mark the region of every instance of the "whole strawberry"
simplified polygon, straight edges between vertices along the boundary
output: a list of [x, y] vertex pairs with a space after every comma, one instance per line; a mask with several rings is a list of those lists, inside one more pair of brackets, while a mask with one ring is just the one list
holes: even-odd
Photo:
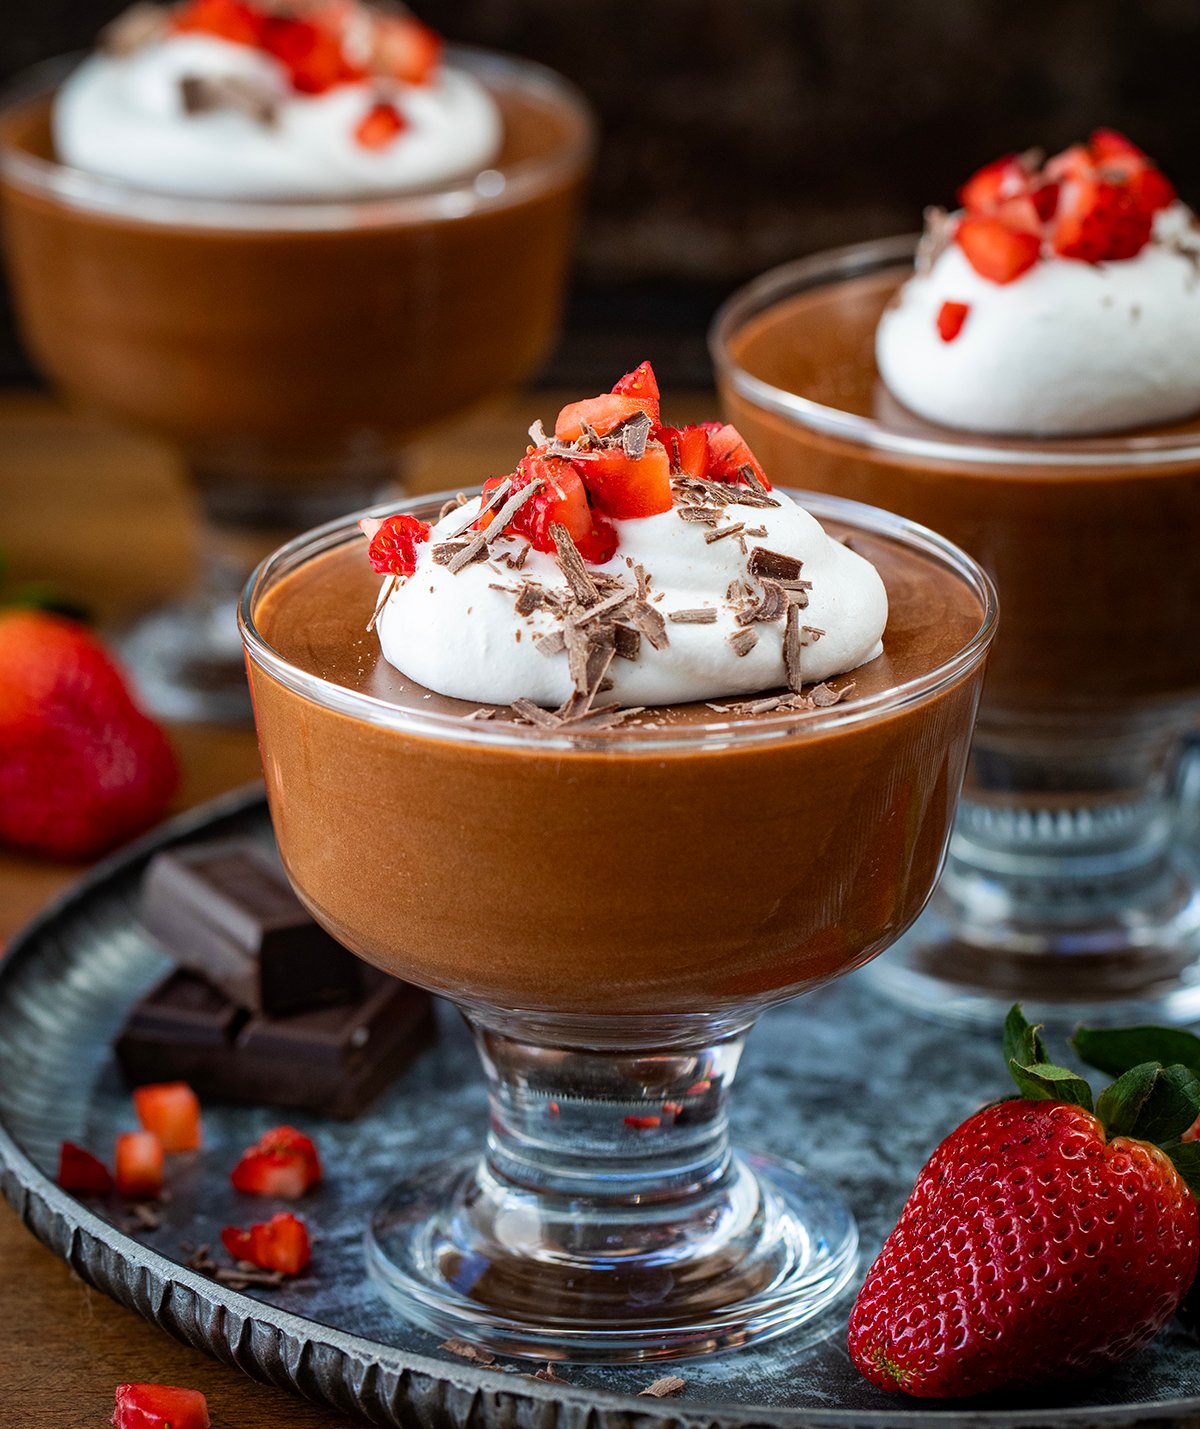
[[850, 1318], [849, 1350], [856, 1367], [878, 1387], [922, 1397], [958, 1397], [1096, 1374], [1139, 1351], [1173, 1315], [1195, 1278], [1200, 1247], [1200, 1215], [1192, 1188], [1200, 1184], [1200, 1149], [1180, 1139], [1200, 1110], [1200, 1083], [1186, 1066], [1147, 1061], [1132, 1067], [1101, 1095], [1093, 1113], [1090, 1087], [1081, 1077], [1049, 1063], [1039, 1034], [1014, 1007], [1005, 1028], [1005, 1051], [1022, 1096], [978, 1111], [945, 1139], [922, 1171], [898, 1222], [866, 1277]]
[[82, 624], [43, 611], [15, 609], [0, 613], [0, 840], [38, 855], [65, 860], [87, 860], [143, 831], [161, 816], [178, 782], [177, 762], [161, 729], [137, 708], [122, 677], [102, 645]]

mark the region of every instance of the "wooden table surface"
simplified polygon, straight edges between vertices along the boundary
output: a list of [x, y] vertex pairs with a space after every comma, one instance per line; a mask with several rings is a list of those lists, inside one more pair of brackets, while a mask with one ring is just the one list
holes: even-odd
[[[49, 580], [91, 610], [100, 626], [111, 626], [187, 583], [192, 563], [193, 512], [188, 495], [170, 452], [33, 394], [0, 396], [0, 549], [12, 580]], [[253, 1381], [180, 1343], [86, 1286], [32, 1237], [0, 1201], [0, 1425], [7, 1429], [92, 1429], [110, 1422], [115, 1385], [127, 1381], [156, 1381], [198, 1388], [207, 1394], [214, 1424], [225, 1429], [331, 1429], [353, 1422]], [[534, 416], [551, 419], [563, 399], [537, 393], [492, 404], [421, 444], [413, 453], [409, 484], [416, 490], [455, 488], [510, 468]], [[252, 731], [176, 725], [172, 732], [184, 773], [175, 808], [183, 809], [259, 776], [258, 756]], [[0, 944], [80, 871], [0, 852]], [[679, 421], [701, 420], [715, 404], [694, 396], [670, 407]]]

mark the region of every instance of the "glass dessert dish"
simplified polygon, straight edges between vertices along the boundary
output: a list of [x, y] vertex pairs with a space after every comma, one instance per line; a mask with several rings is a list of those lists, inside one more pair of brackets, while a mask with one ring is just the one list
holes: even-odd
[[203, 517], [199, 583], [190, 598], [151, 613], [128, 634], [123, 651], [149, 703], [174, 717], [234, 720], [250, 716], [234, 616], [239, 590], [252, 566], [286, 537], [353, 505], [376, 500], [402, 470], [404, 447], [419, 431], [525, 379], [544, 357], [556, 331], [579, 192], [591, 149], [590, 115], [575, 89], [539, 65], [482, 51], [450, 50], [449, 60], [484, 86], [501, 114], [504, 138], [496, 160], [469, 178], [405, 194], [323, 199], [221, 199], [157, 193], [69, 167], [57, 160], [50, 123], [52, 101], [72, 62], [55, 62], [27, 77], [0, 112], [0, 177], [8, 263], [20, 327], [36, 364], [68, 396], [168, 441], [180, 451]]
[[[856, 1267], [857, 1230], [846, 1206], [792, 1162], [730, 1150], [727, 1102], [746, 1034], [763, 1010], [857, 968], [893, 941], [920, 913], [943, 862], [997, 608], [988, 577], [947, 541], [892, 515], [837, 498], [800, 496], [812, 514], [876, 563], [892, 602], [883, 655], [855, 672], [856, 697], [825, 709], [746, 715], [700, 703], [661, 708], [605, 731], [520, 724], [418, 687], [383, 662], [366, 630], [381, 584], [365, 562], [357, 517], [331, 523], [285, 546], [261, 566], [243, 595], [241, 624], [270, 805], [284, 864], [303, 901], [327, 930], [364, 959], [452, 1000], [470, 1024], [489, 1084], [490, 1119], [484, 1155], [417, 1168], [383, 1200], [368, 1231], [369, 1272], [408, 1320], [498, 1351], [545, 1359], [621, 1361], [701, 1354], [821, 1323]], [[440, 502], [403, 502], [401, 511], [433, 521]]]
[[1135, 1004], [1149, 1019], [1191, 1020], [1200, 1014], [1200, 895], [1196, 859], [1181, 836], [1180, 779], [1185, 748], [1200, 715], [1200, 645], [1193, 634], [1200, 605], [1200, 421], [1096, 437], [994, 437], [937, 425], [904, 409], [884, 387], [875, 362], [875, 329], [901, 285], [912, 276], [915, 239], [904, 237], [824, 253], [771, 271], [735, 294], [713, 322], [711, 347], [725, 408], [770, 469], [802, 473], [809, 487], [883, 504], [944, 533], [977, 557], [996, 581], [1005, 613], [988, 674], [946, 873], [928, 912], [872, 974], [908, 1004], [946, 1016], [988, 1017], [1019, 997], [1043, 1016], [1131, 1017]]

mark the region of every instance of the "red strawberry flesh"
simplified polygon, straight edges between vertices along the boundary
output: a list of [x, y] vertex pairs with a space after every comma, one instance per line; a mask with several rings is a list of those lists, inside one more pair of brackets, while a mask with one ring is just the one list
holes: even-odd
[[278, 1213], [268, 1222], [255, 1224], [245, 1230], [235, 1227], [226, 1227], [221, 1232], [222, 1243], [233, 1258], [291, 1277], [299, 1274], [311, 1261], [311, 1244], [304, 1221], [290, 1213]]
[[1018, 1386], [1097, 1374], [1142, 1348], [1169, 1319], [1195, 1276], [1200, 1239], [1196, 1200], [1163, 1151], [1144, 1142], [1107, 1136], [1101, 1122], [1079, 1106], [1053, 1101], [1011, 1100], [976, 1113], [942, 1143], [921, 1173], [900, 1219], [868, 1274], [850, 1319], [849, 1346], [854, 1364], [877, 1386], [922, 1397], [962, 1397]]
[[244, 1152], [230, 1176], [235, 1189], [248, 1194], [293, 1199], [303, 1196], [321, 1179], [322, 1171], [317, 1149], [310, 1138], [290, 1126], [281, 1126], [264, 1134], [255, 1145]]
[[185, 1082], [144, 1085], [133, 1092], [134, 1106], [143, 1129], [156, 1135], [166, 1153], [178, 1153], [196, 1150], [200, 1147], [202, 1138], [200, 1105], [196, 1095]]
[[143, 1131], [122, 1134], [117, 1139], [115, 1151], [115, 1185], [120, 1195], [131, 1200], [157, 1199], [162, 1190], [164, 1165], [162, 1145], [153, 1133]]
[[115, 1429], [211, 1429], [205, 1396], [198, 1391], [159, 1384], [130, 1383], [118, 1386], [115, 1396], [115, 1408], [111, 1422]]
[[57, 1184], [63, 1189], [74, 1195], [103, 1195], [113, 1188], [113, 1179], [105, 1165], [93, 1154], [71, 1142], [65, 1141], [61, 1144]]
[[942, 304], [937, 316], [936, 323], [939, 334], [943, 341], [948, 343], [952, 341], [960, 334], [969, 313], [969, 305], [961, 302], [946, 301]]

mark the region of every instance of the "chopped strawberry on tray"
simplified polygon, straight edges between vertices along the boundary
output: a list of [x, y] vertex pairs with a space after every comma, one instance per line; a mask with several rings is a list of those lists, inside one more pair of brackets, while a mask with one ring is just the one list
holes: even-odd
[[205, 1396], [198, 1391], [159, 1384], [131, 1383], [119, 1386], [116, 1391], [114, 1412], [111, 1422], [115, 1429], [210, 1429], [210, 1422]]
[[304, 1221], [290, 1213], [278, 1213], [268, 1222], [254, 1224], [247, 1229], [226, 1226], [220, 1233], [225, 1250], [237, 1260], [290, 1277], [298, 1276], [311, 1261], [311, 1243]]
[[289, 1126], [280, 1126], [265, 1133], [254, 1146], [244, 1152], [231, 1174], [231, 1182], [237, 1190], [250, 1194], [288, 1199], [299, 1199], [321, 1180], [322, 1170], [316, 1146], [309, 1137]]
[[185, 1082], [144, 1085], [133, 1092], [134, 1106], [143, 1129], [156, 1135], [165, 1153], [178, 1153], [196, 1150], [200, 1147], [202, 1138], [200, 1104], [194, 1092]]

